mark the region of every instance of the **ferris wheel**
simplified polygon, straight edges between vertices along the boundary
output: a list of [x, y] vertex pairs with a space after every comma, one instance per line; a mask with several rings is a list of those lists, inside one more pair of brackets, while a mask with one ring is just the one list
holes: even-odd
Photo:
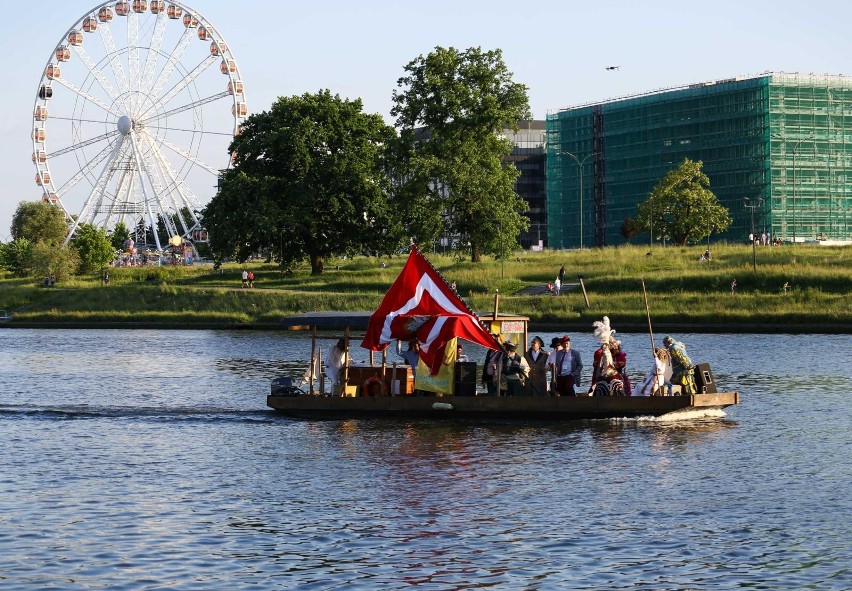
[[[199, 211], [215, 192], [221, 173], [230, 166], [228, 147], [248, 111], [238, 65], [227, 43], [213, 25], [199, 13], [180, 2], [135, 0], [102, 3], [87, 12], [67, 31], [53, 51], [39, 81], [33, 113], [33, 160], [43, 200], [62, 208], [69, 222], [68, 242], [82, 223], [113, 229], [120, 221], [143, 243], [146, 230], [162, 224], [170, 237], [204, 238]], [[163, 249], [157, 230], [150, 232], [158, 250]]]

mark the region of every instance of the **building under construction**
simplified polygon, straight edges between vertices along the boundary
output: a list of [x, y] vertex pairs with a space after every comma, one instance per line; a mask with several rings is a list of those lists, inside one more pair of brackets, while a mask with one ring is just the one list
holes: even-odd
[[662, 177], [686, 158], [701, 160], [712, 190], [731, 215], [734, 224], [724, 233], [712, 236], [713, 240], [746, 241], [751, 231], [753, 213], [755, 232], [790, 242], [822, 240], [852, 241], [852, 183], [852, 128], [852, 77], [768, 73], [760, 76], [719, 80], [568, 108], [547, 117], [547, 235], [550, 248], [568, 248], [619, 244], [627, 241], [620, 232], [626, 218], [636, 218], [638, 203], [643, 202]]

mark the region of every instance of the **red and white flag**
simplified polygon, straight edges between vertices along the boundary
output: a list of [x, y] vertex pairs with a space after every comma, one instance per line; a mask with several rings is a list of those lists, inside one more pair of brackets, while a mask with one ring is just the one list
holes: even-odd
[[457, 337], [483, 346], [490, 349], [500, 349], [499, 344], [480, 323], [478, 318], [450, 287], [425, 258], [416, 246], [412, 246], [410, 255], [400, 274], [384, 297], [378, 309], [371, 317], [361, 346], [374, 351], [384, 350], [394, 339], [406, 340], [417, 339], [420, 346], [420, 358], [430, 369], [430, 374], [435, 375], [440, 368], [446, 345], [452, 338]]

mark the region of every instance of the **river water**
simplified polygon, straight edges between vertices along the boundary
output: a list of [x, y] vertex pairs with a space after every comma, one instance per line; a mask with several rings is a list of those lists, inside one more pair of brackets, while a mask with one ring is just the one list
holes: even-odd
[[[717, 417], [682, 420], [616, 420], [557, 425], [491, 425], [430, 422], [298, 421], [276, 416], [264, 406], [270, 378], [304, 368], [310, 353], [310, 338], [298, 333], [248, 332], [0, 329], [0, 589], [21, 589], [298, 589], [327, 590], [573, 589], [688, 590], [715, 589], [852, 589], [852, 454], [849, 405], [851, 336], [681, 334], [694, 361], [710, 363], [719, 387], [742, 392], [742, 404]], [[621, 335], [637, 382], [648, 361], [648, 335]], [[589, 366], [594, 344], [590, 333], [571, 337]]]

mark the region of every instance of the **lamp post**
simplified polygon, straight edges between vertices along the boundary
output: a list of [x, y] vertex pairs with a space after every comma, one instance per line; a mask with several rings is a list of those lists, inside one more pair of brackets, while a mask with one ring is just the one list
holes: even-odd
[[583, 166], [586, 160], [592, 156], [597, 154], [597, 152], [593, 152], [584, 157], [582, 160], [572, 153], [567, 151], [563, 151], [558, 154], [572, 157], [578, 165], [579, 185], [579, 228], [580, 248], [583, 249]]
[[757, 208], [762, 206], [763, 202], [763, 198], [758, 198], [756, 202], [752, 205], [749, 205], [750, 201], [748, 197], [744, 197], [744, 206], [750, 210], [751, 216], [751, 232], [753, 252], [753, 269], [756, 273], [756, 249], [754, 231], [755, 233], [754, 222], [754, 210]]
[[793, 243], [797, 243], [796, 234], [798, 221], [797, 200], [797, 153], [801, 143], [807, 139], [814, 139], [814, 135], [810, 135], [797, 141], [792, 150], [793, 160]]
[[649, 248], [652, 249], [653, 247], [653, 239], [654, 241], [653, 232], [653, 194], [651, 194], [649, 200], [650, 215], [649, 219], [650, 227], [650, 241]]

